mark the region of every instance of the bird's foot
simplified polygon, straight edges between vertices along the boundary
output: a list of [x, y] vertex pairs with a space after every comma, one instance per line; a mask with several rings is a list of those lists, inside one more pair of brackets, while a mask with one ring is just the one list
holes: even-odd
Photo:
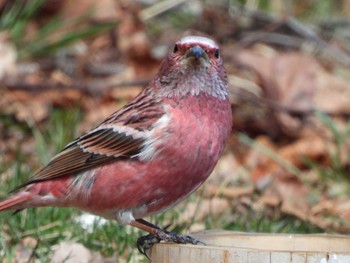
[[159, 243], [162, 241], [173, 243], [182, 244], [206, 245], [205, 243], [193, 238], [192, 237], [188, 235], [178, 234], [174, 232], [169, 232], [164, 230], [160, 230], [155, 234], [149, 234], [145, 236], [140, 237], [137, 241], [137, 247], [140, 252], [148, 257], [145, 250], [149, 250], [154, 244]]
[[149, 259], [149, 258], [146, 252], [148, 250], [155, 244], [160, 243], [161, 239], [157, 238], [156, 236], [152, 234], [148, 234], [148, 235], [143, 236], [139, 238], [138, 237], [137, 243], [137, 247], [140, 253], [144, 255]]
[[140, 237], [137, 241], [137, 247], [139, 251], [149, 259], [148, 254], [147, 256], [146, 251], [150, 249], [153, 245], [162, 241], [180, 244], [193, 244], [197, 245], [199, 244], [206, 245], [206, 244], [189, 236], [190, 235], [177, 234], [174, 232], [165, 231], [169, 226], [165, 227], [165, 229], [162, 229], [155, 225], [148, 222], [141, 218], [129, 223], [133, 226], [145, 231], [149, 232], [150, 234]]

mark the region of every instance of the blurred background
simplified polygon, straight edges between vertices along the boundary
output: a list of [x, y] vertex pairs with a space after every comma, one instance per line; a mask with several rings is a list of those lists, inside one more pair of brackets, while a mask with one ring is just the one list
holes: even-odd
[[[138, 1], [94, 0], [69, 1], [65, 0], [0, 0], [0, 198], [4, 198], [8, 193], [46, 163], [70, 141], [96, 125], [139, 93], [149, 82], [157, 71], [161, 60], [178, 38], [192, 34], [210, 37], [219, 43], [228, 74], [234, 120], [231, 138], [221, 159], [209, 180], [194, 194], [175, 208], [148, 219], [155, 224], [186, 233], [210, 229], [223, 229], [235, 231], [278, 233], [350, 233], [350, 143], [348, 137], [350, 130], [350, 2], [345, 0], [330, 1], [324, 0], [221, 0], [211, 1], [189, 0], [143, 0]], [[147, 260], [137, 252], [136, 239], [146, 233], [70, 209], [52, 208], [26, 209], [13, 216], [8, 212], [0, 215], [0, 262], [76, 262], [77, 258], [82, 262], [142, 262]]]

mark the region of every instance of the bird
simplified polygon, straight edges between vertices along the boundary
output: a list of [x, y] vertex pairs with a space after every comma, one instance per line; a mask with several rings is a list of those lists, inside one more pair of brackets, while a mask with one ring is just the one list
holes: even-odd
[[190, 236], [168, 232], [142, 218], [164, 211], [176, 205], [190, 195], [208, 178], [218, 161], [231, 132], [232, 124], [232, 115], [228, 89], [228, 81], [218, 45], [212, 39], [200, 36], [185, 36], [178, 40], [162, 62], [158, 72], [148, 86], [126, 105], [112, 114], [94, 128], [69, 143], [40, 170], [12, 191], [9, 196], [0, 202], [0, 210], [14, 210], [18, 212], [26, 208], [50, 206], [57, 207], [71, 207], [112, 220], [116, 220], [120, 224], [133, 226], [149, 233], [149, 235], [138, 240], [138, 248], [142, 252], [161, 240], [178, 243], [187, 243], [198, 244], [199, 241]]

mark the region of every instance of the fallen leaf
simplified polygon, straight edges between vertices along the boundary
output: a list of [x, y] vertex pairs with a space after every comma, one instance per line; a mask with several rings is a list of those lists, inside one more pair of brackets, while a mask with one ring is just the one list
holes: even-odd
[[350, 113], [350, 107], [348, 102], [350, 99], [350, 88], [346, 81], [327, 72], [315, 58], [299, 52], [279, 52], [269, 49], [265, 47], [246, 50], [242, 50], [238, 53], [237, 58], [241, 64], [253, 70], [259, 76], [263, 93], [262, 102], [266, 103], [271, 109], [270, 121], [275, 120], [278, 122], [280, 131], [295, 137], [299, 132], [304, 124], [299, 117], [293, 115], [297, 113], [302, 116], [306, 116], [315, 109], [333, 114], [339, 114]]

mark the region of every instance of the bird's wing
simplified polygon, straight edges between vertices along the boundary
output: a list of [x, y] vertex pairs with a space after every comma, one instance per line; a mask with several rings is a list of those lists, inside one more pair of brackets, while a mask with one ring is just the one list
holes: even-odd
[[123, 158], [129, 158], [136, 157], [142, 150], [145, 142], [149, 137], [154, 125], [165, 113], [161, 103], [152, 97], [149, 92], [144, 91], [131, 102], [120, 110], [110, 115], [107, 119], [94, 129], [78, 138], [69, 144], [58, 154], [43, 168], [18, 188], [40, 181], [56, 178], [62, 176], [76, 174], [82, 171], [89, 169]]

